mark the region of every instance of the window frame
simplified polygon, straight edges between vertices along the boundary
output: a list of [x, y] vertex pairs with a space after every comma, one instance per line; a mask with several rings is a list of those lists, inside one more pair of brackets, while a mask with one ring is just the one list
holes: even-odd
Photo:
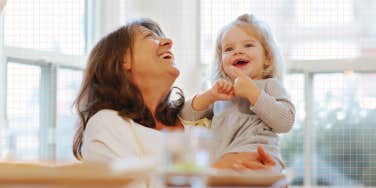
[[[53, 92], [56, 92], [55, 87], [56, 89], [56, 67], [54, 64], [45, 62], [43, 60], [35, 61], [28, 59], [24, 59], [11, 57], [7, 57], [5, 63], [6, 71], [7, 73], [7, 69], [8, 63], [15, 63], [20, 64], [38, 66], [41, 70], [41, 75], [39, 92], [40, 94], [39, 98], [48, 100], [40, 100], [39, 107], [40, 105], [40, 124], [38, 133], [38, 137], [40, 140], [39, 144], [38, 159], [44, 160], [53, 159], [53, 153], [50, 149], [54, 144], [51, 139], [51, 135], [50, 131], [55, 126], [54, 122], [56, 117], [56, 94]], [[5, 101], [5, 116], [7, 120], [7, 92], [8, 75], [6, 72], [5, 77], [6, 84]], [[8, 123], [6, 128], [10, 127]], [[47, 116], [44, 114], [48, 114]]]
[[349, 71], [360, 73], [376, 73], [376, 57], [362, 57], [354, 59], [334, 59], [326, 60], [292, 60], [288, 61], [287, 72], [290, 73], [300, 73], [304, 75], [304, 96], [306, 116], [303, 125], [303, 145], [304, 167], [304, 182], [302, 187], [321, 187], [314, 184], [315, 180], [313, 178], [316, 173], [314, 170], [314, 161], [313, 154], [315, 150], [315, 139], [316, 135], [315, 131], [315, 127], [313, 127], [313, 108], [314, 104], [313, 100], [314, 92], [314, 75], [322, 73], [341, 73]]
[[[40, 89], [44, 91], [40, 94], [46, 93], [44, 97], [50, 100], [41, 100], [41, 123], [40, 128], [41, 132], [39, 136], [41, 140], [39, 155], [39, 159], [57, 160], [56, 152], [57, 134], [56, 136], [57, 120], [57, 80], [57, 76], [59, 68], [63, 68], [75, 70], [85, 70], [87, 54], [98, 39], [118, 26], [120, 10], [117, 10], [118, 6], [120, 0], [106, 1], [98, 1], [84, 0], [84, 37], [85, 43], [84, 48], [84, 54], [80, 55], [70, 55], [52, 52], [4, 45], [4, 26], [0, 30], [0, 60], [2, 60], [0, 67], [0, 72], [4, 72], [0, 78], [0, 85], [4, 85], [4, 89], [0, 91], [0, 130], [8, 127], [7, 118], [7, 106], [6, 102], [7, 98], [6, 94], [7, 90], [7, 76], [6, 71], [8, 62], [11, 61], [15, 63], [28, 64], [39, 66], [42, 68], [42, 84]], [[0, 14], [0, 25], [4, 25], [4, 14]], [[42, 118], [43, 113], [43, 117], [49, 118]]]
[[[89, 15], [95, 15], [95, 9], [88, 9], [88, 7], [93, 7], [93, 4], [99, 4], [88, 0], [84, 0], [85, 5], [84, 22], [84, 29], [85, 47], [84, 54], [80, 55], [70, 55], [53, 52], [10, 46], [4, 45], [4, 27], [1, 27], [0, 32], [0, 58], [1, 62], [0, 69], [1, 74], [0, 81], [0, 85], [4, 86], [0, 93], [0, 124], [1, 122], [0, 130], [9, 127], [7, 115], [7, 66], [9, 62], [39, 66], [41, 69], [41, 81], [40, 94], [40, 98], [44, 98], [40, 102], [41, 109], [40, 114], [40, 124], [38, 137], [40, 140], [38, 159], [45, 160], [57, 160], [56, 148], [57, 104], [57, 75], [59, 67], [75, 70], [82, 70], [83, 72], [86, 62], [86, 54], [88, 45], [92, 43], [95, 40], [93, 36], [97, 36], [96, 32], [90, 32], [93, 31], [98, 31], [90, 29], [98, 25], [93, 21], [96, 20]], [[0, 17], [0, 25], [4, 25], [4, 13]]]

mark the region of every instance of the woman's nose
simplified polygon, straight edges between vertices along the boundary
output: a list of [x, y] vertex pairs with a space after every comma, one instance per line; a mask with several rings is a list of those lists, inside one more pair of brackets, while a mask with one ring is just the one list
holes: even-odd
[[160, 41], [160, 46], [168, 46], [170, 49], [172, 47], [173, 43], [171, 39], [167, 38], [161, 38]]

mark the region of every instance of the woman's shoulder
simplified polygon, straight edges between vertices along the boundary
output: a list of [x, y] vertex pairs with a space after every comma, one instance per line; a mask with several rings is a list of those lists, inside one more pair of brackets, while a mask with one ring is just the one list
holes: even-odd
[[[126, 124], [130, 124], [134, 121], [131, 119], [125, 119], [120, 116], [117, 111], [109, 109], [103, 109], [94, 114], [89, 120], [88, 123], [92, 129], [104, 128], [108, 129], [110, 127], [118, 127], [117, 125], [121, 124], [122, 125]], [[104, 124], [107, 126], [102, 126]]]
[[117, 120], [121, 120], [119, 119], [126, 121], [132, 121], [132, 119], [128, 118], [122, 118], [118, 113], [118, 111], [109, 109], [103, 109], [99, 111], [92, 116], [89, 121], [92, 120], [102, 120], [106, 121]]
[[121, 117], [118, 113], [118, 111], [109, 109], [105, 109], [101, 110], [96, 113], [89, 119], [87, 128], [89, 128], [96, 131], [102, 131], [104, 130], [113, 132], [120, 131], [129, 131], [134, 128], [136, 130], [138, 130], [142, 132], [153, 132], [156, 130], [149, 128], [148, 128], [134, 121], [133, 119], [129, 118], [125, 118]]
[[118, 111], [113, 110], [109, 109], [104, 109], [100, 110], [94, 114], [91, 118], [100, 118], [109, 117], [118, 116]]

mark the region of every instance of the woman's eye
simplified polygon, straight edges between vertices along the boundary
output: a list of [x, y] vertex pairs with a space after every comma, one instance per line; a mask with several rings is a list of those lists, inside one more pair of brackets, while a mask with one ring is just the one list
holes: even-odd
[[154, 39], [155, 37], [156, 39], [156, 35], [153, 33], [151, 32], [149, 32], [145, 34], [144, 37], [145, 39], [150, 38]]

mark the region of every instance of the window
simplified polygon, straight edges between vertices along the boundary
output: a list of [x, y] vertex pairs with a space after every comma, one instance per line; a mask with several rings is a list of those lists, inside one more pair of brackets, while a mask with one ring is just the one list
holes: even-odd
[[4, 42], [2, 45], [0, 61], [5, 57], [7, 86], [6, 90], [6, 117], [7, 125], [0, 128], [5, 128], [7, 135], [3, 141], [9, 145], [10, 153], [18, 160], [54, 160], [67, 162], [74, 160], [71, 147], [73, 142], [74, 126], [77, 115], [73, 113], [72, 104], [81, 82], [87, 35], [85, 31], [87, 21], [86, 10], [86, 0], [29, 0], [25, 1], [17, 0], [7, 2], [1, 27], [4, 31], [0, 41]]
[[41, 97], [40, 93], [41, 85], [41, 68], [37, 66], [9, 62], [7, 67], [7, 106], [8, 128], [10, 132], [9, 138], [11, 153], [16, 159], [27, 160], [34, 160], [39, 159], [40, 143], [39, 134], [40, 128], [40, 109], [41, 111], [40, 103]]
[[33, 49], [73, 55], [83, 55], [85, 47], [84, 34], [84, 0], [79, 1], [71, 0], [26, 0], [13, 0], [7, 2], [7, 9], [4, 18], [4, 33], [5, 45], [9, 46]]
[[356, 15], [356, 2], [352, 0], [331, 0], [324, 3], [319, 3], [318, 1], [310, 0], [308, 1], [295, 1], [295, 5], [293, 10], [295, 15], [291, 22], [292, 29], [291, 32], [286, 33], [287, 38], [292, 42], [285, 46], [289, 49], [288, 54], [292, 59], [331, 59], [352, 58], [360, 56], [362, 47], [359, 38], [363, 36], [359, 31], [359, 25], [358, 21], [364, 19], [361, 14]]
[[56, 155], [58, 161], [70, 161], [74, 160], [72, 153], [72, 149], [73, 139], [76, 128], [75, 126], [77, 122], [78, 117], [73, 106], [73, 102], [78, 93], [82, 77], [82, 70], [74, 70], [67, 68], [60, 68], [58, 71], [58, 75], [57, 82], [58, 80], [57, 97], [57, 117], [56, 140]]
[[[295, 73], [293, 74], [289, 74], [285, 79], [285, 84], [286, 88], [290, 95], [292, 101], [295, 106], [296, 114], [296, 118], [294, 126], [292, 130], [287, 134], [282, 134], [281, 137], [281, 144], [280, 142], [282, 157], [285, 162], [287, 167], [292, 168], [295, 174], [304, 174], [304, 163], [303, 142], [304, 138], [303, 132], [305, 116], [305, 110], [304, 87], [304, 74]], [[292, 184], [297, 185], [303, 185], [303, 176], [294, 178]]]
[[374, 164], [376, 164], [376, 148], [373, 146], [376, 141], [376, 93], [374, 89], [376, 84], [372, 81], [376, 79], [376, 73], [353, 73], [323, 73], [314, 75], [314, 97], [315, 95], [313, 123], [316, 137], [315, 142], [316, 151], [314, 161], [315, 177], [317, 185], [367, 185], [372, 186], [376, 185], [376, 169]]

